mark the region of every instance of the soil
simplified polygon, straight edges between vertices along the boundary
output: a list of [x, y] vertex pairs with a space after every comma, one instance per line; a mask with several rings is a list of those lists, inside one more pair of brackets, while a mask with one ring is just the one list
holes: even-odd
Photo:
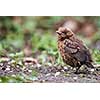
[[76, 70], [68, 66], [63, 66], [59, 65], [53, 66], [48, 66], [44, 65], [44, 66], [39, 64], [35, 64], [29, 63], [29, 62], [25, 64], [22, 67], [20, 64], [16, 64], [16, 66], [13, 65], [15, 64], [9, 63], [12, 61], [8, 61], [4, 62], [1, 62], [0, 65], [0, 76], [9, 76], [13, 75], [22, 74], [20, 75], [24, 74], [30, 77], [34, 74], [33, 71], [34, 71], [36, 75], [34, 75], [34, 77], [26, 82], [39, 83], [100, 83], [100, 70], [98, 66], [97, 70], [91, 71], [87, 71], [86, 69], [82, 70], [81, 70], [79, 74], [76, 74], [74, 73], [75, 71]]

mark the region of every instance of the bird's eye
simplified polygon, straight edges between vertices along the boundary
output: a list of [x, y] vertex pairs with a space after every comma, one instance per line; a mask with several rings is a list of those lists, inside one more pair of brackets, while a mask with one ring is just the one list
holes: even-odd
[[64, 35], [66, 35], [66, 32], [63, 32]]
[[67, 36], [72, 36], [72, 34], [73, 33], [69, 32], [68, 31]]

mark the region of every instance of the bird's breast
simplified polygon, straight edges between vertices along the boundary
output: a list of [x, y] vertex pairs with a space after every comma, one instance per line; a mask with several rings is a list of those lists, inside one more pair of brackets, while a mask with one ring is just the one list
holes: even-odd
[[74, 66], [73, 60], [74, 61], [70, 55], [66, 52], [65, 47], [64, 41], [62, 42], [58, 42], [58, 48], [62, 57], [63, 61], [67, 64], [71, 66]]

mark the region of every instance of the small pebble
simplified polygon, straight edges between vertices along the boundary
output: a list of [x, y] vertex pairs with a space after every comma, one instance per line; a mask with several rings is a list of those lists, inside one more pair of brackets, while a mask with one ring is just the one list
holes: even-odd
[[64, 67], [65, 70], [68, 70], [68, 67]]
[[72, 70], [76, 71], [76, 68], [72, 68], [71, 66], [71, 70], [74, 69]]
[[92, 72], [93, 72], [96, 70], [94, 69], [89, 70]]
[[17, 68], [19, 68], [19, 65], [16, 65]]
[[75, 77], [72, 78], [75, 80], [77, 80], [79, 78], [75, 76]]
[[50, 76], [52, 74], [49, 73], [47, 74], [46, 75], [46, 76]]
[[41, 80], [41, 82], [45, 82], [45, 80]]
[[55, 75], [55, 77], [61, 74], [59, 73], [61, 72], [56, 72]]
[[29, 70], [27, 71], [31, 73], [32, 71], [33, 70]]
[[70, 70], [74, 70], [74, 68], [70, 67]]
[[64, 67], [64, 71], [68, 71], [68, 67]]
[[5, 69], [8, 71], [10, 71], [10, 68], [8, 67]]

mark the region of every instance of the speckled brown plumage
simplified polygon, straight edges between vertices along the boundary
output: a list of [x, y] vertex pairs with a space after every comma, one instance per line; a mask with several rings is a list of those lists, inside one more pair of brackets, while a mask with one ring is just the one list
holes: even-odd
[[82, 41], [78, 39], [72, 31], [68, 28], [60, 27], [56, 32], [58, 35], [58, 48], [62, 57], [63, 61], [67, 64], [73, 67], [76, 67], [76, 74], [81, 66], [82, 65], [87, 65], [87, 67], [94, 68], [92, 64], [91, 65], [92, 59], [90, 53], [86, 46], [84, 45]]

